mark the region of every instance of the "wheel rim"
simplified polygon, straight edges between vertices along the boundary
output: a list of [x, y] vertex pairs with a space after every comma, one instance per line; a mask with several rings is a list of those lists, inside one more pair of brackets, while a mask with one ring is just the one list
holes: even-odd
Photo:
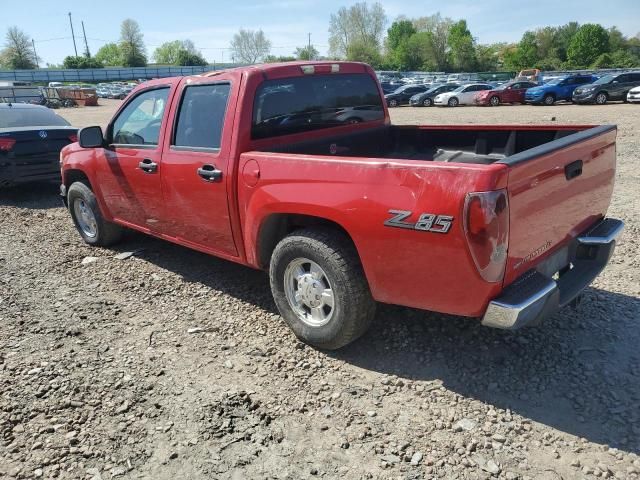
[[389, 106], [394, 107], [397, 105], [397, 101], [396, 100], [392, 100], [389, 102]]
[[431, 100], [429, 99], [425, 99], [423, 103], [423, 105], [429, 107], [431, 104]]
[[449, 103], [449, 105], [453, 107], [457, 106], [458, 102], [457, 99], [453, 98], [451, 99], [450, 99], [448, 103]]
[[97, 234], [97, 224], [95, 216], [93, 212], [83, 199], [76, 199], [74, 203], [74, 211], [77, 222], [81, 231], [88, 237], [94, 238]]
[[492, 97], [490, 101], [491, 105], [496, 106], [499, 104], [499, 100], [498, 97]]
[[548, 96], [546, 97], [545, 98], [545, 103], [548, 105], [550, 105], [554, 103], [554, 101], [553, 97], [549, 96]]
[[284, 288], [286, 297], [292, 309], [303, 323], [312, 327], [320, 327], [325, 325], [331, 320], [334, 310], [334, 294], [328, 278], [323, 269], [316, 263], [306, 258], [297, 258], [289, 263], [284, 273]]
[[606, 97], [603, 93], [599, 93], [596, 98], [596, 102], [599, 104], [604, 104], [606, 101]]

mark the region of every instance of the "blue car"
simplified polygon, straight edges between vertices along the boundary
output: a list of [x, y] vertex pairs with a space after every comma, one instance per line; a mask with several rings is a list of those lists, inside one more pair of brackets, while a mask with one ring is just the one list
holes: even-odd
[[573, 92], [576, 88], [582, 85], [589, 84], [595, 81], [598, 78], [589, 74], [578, 74], [555, 78], [542, 85], [530, 88], [525, 92], [525, 103], [536, 104], [552, 105], [557, 101], [571, 101]]

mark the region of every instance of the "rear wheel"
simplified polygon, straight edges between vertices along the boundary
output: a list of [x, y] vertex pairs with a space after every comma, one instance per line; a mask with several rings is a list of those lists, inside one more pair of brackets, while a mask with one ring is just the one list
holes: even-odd
[[489, 102], [491, 106], [496, 106], [500, 105], [500, 98], [497, 96], [492, 96]]
[[455, 97], [453, 97], [448, 100], [448, 106], [451, 107], [457, 107], [459, 104], [459, 100]]
[[422, 101], [423, 106], [428, 107], [432, 106], [433, 103], [431, 98], [427, 98]]
[[555, 102], [555, 98], [553, 95], [549, 94], [546, 94], [543, 100], [544, 105], [550, 106], [554, 104]]
[[599, 92], [596, 96], [595, 99], [595, 103], [599, 105], [603, 105], [607, 103], [608, 99], [607, 94], [603, 92]]
[[295, 232], [283, 239], [275, 248], [270, 263], [270, 283], [275, 302], [283, 318], [299, 339], [315, 347], [325, 349], [338, 349], [355, 340], [365, 332], [372, 322], [375, 312], [375, 302], [372, 297], [357, 253], [351, 241], [339, 231], [327, 229], [311, 228]]
[[80, 182], [74, 182], [70, 187], [67, 195], [68, 207], [74, 223], [83, 240], [88, 244], [94, 246], [108, 246], [113, 244], [120, 240], [123, 231], [122, 227], [106, 221], [103, 217], [94, 194], [87, 184]]
[[390, 107], [397, 107], [398, 105], [398, 101], [393, 99], [391, 100], [389, 100], [388, 105]]

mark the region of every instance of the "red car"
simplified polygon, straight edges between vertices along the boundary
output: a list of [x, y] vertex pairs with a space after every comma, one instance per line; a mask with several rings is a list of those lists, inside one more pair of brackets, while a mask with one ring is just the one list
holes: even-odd
[[504, 84], [492, 90], [482, 91], [477, 94], [475, 98], [476, 105], [483, 106], [497, 106], [503, 103], [524, 103], [524, 97], [527, 89], [537, 86], [537, 84], [529, 81], [517, 81]]
[[[334, 349], [348, 344], [366, 331], [380, 302], [480, 318], [484, 326], [511, 329], [534, 324], [571, 302], [606, 266], [623, 223], [605, 216], [614, 185], [616, 126], [601, 126], [392, 126], [374, 71], [366, 64], [347, 62], [300, 62], [245, 67], [195, 76], [157, 79], [139, 86], [127, 97], [104, 132], [98, 126], [81, 129], [78, 142], [64, 148], [61, 158], [63, 180], [61, 191], [80, 236], [90, 245], [107, 246], [119, 240], [123, 226], [270, 273], [271, 292], [283, 318], [299, 338], [319, 348]], [[357, 123], [345, 111], [367, 111]]]

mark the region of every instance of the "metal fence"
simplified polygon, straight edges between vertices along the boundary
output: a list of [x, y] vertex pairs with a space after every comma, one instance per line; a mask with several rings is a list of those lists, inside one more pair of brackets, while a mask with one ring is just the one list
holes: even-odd
[[35, 82], [90, 82], [135, 80], [141, 78], [148, 79], [199, 74], [205, 72], [236, 66], [231, 64], [214, 64], [202, 67], [198, 66], [169, 66], [147, 67], [119, 68], [79, 69], [46, 69], [24, 70], [0, 70], [0, 80]]

